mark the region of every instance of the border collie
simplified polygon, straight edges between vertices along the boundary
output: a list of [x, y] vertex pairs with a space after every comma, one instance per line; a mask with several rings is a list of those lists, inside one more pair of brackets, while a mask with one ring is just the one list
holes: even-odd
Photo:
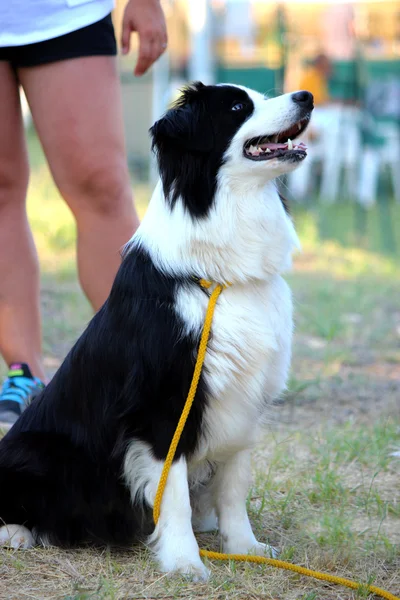
[[[224, 552], [268, 554], [272, 548], [255, 540], [246, 510], [250, 470], [250, 451], [260, 434], [271, 401], [284, 391], [291, 355], [292, 305], [290, 289], [280, 274], [290, 266], [292, 252], [299, 244], [295, 229], [272, 180], [296, 167], [307, 156], [304, 144], [294, 141], [307, 126], [313, 107], [313, 96], [305, 90], [271, 99], [242, 86], [194, 84], [186, 88], [178, 102], [150, 129], [161, 176], [143, 222], [122, 253], [122, 263], [108, 299], [80, 337], [47, 387], [32, 403], [0, 443], [0, 544], [26, 548], [34, 544], [73, 546], [86, 543], [125, 545], [144, 539], [153, 546], [162, 571], [177, 571], [201, 580], [208, 576], [193, 532], [219, 528]], [[154, 529], [151, 510], [162, 467], [189, 389], [210, 291], [199, 286], [199, 278], [230, 285], [222, 294], [217, 305], [207, 354], [198, 390], [169, 475], [158, 524]]]

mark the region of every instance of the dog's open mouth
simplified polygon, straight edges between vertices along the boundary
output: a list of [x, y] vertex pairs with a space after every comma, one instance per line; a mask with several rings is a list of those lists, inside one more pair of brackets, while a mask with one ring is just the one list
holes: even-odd
[[303, 142], [297, 144], [293, 141], [307, 128], [310, 117], [308, 116], [300, 120], [288, 129], [277, 134], [266, 136], [262, 136], [250, 139], [245, 143], [243, 151], [245, 157], [251, 160], [258, 161], [269, 160], [274, 158], [289, 157], [300, 159], [304, 158], [307, 154], [306, 152], [307, 148]]

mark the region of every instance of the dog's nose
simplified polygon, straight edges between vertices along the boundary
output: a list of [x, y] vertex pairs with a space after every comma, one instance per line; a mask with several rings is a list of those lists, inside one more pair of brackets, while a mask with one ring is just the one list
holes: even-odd
[[302, 90], [292, 94], [292, 100], [302, 108], [310, 110], [314, 107], [314, 99], [313, 94], [305, 90]]

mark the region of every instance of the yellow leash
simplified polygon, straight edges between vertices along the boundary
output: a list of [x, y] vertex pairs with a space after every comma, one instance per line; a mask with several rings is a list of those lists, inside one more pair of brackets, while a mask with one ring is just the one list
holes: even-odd
[[[154, 523], [157, 524], [160, 514], [160, 508], [170, 468], [172, 464], [178, 444], [193, 403], [203, 366], [215, 308], [219, 296], [226, 286], [218, 283], [210, 296], [199, 346], [193, 377], [187, 398], [165, 461], [155, 497], [153, 512]], [[290, 563], [276, 559], [244, 554], [226, 554], [201, 549], [199, 554], [210, 559], [223, 560], [232, 560], [262, 564], [266, 564], [275, 567], [292, 571], [313, 578], [344, 586], [355, 590], [360, 589], [389, 600], [400, 600], [400, 598], [374, 585], [364, 585], [348, 579], [312, 570]], [[198, 284], [207, 289], [212, 286], [212, 282], [200, 279]]]

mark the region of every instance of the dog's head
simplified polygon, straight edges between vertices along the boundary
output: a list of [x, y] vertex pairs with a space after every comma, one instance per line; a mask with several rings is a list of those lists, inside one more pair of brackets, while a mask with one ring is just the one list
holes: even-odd
[[151, 129], [153, 144], [157, 157], [165, 195], [172, 205], [180, 197], [192, 217], [204, 217], [212, 204], [221, 171], [235, 178], [249, 181], [254, 178], [261, 182], [265, 182], [293, 169], [306, 157], [306, 147], [296, 140], [307, 127], [313, 108], [313, 95], [306, 90], [270, 99], [250, 89], [233, 85], [216, 85], [206, 86], [198, 82], [186, 88], [177, 102]]

